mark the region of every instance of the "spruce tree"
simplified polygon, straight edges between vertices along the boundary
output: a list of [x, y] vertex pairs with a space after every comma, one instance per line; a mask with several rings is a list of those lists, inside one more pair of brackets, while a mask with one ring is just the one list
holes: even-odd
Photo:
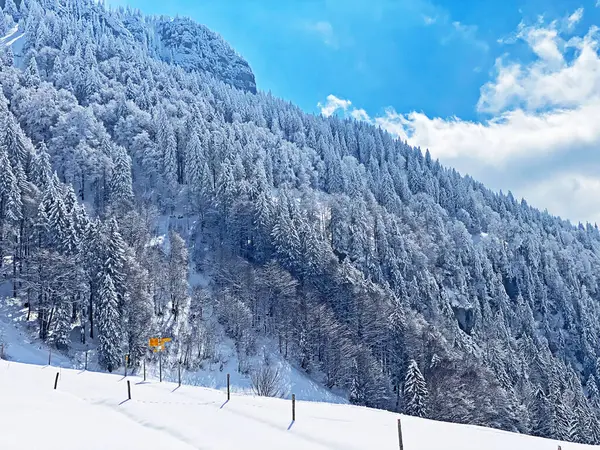
[[589, 401], [590, 406], [595, 414], [600, 413], [600, 393], [593, 375], [590, 375], [587, 381], [586, 386], [587, 397]]
[[157, 127], [157, 135], [159, 150], [162, 155], [162, 159], [163, 173], [166, 178], [167, 183], [177, 183], [177, 143], [175, 133], [171, 124], [168, 120], [165, 112], [161, 110], [158, 117], [156, 125]]
[[126, 310], [126, 332], [130, 364], [134, 366], [139, 364], [144, 357], [148, 348], [147, 343], [152, 331], [153, 304], [150, 292], [150, 288], [151, 284], [148, 278], [148, 271], [139, 264], [136, 260], [132, 250], [128, 249], [127, 254], [127, 258], [130, 262], [127, 266], [128, 270], [127, 273], [128, 289], [127, 300], [125, 304]]
[[121, 339], [122, 334], [121, 327], [121, 320], [118, 309], [118, 302], [114, 284], [109, 274], [105, 274], [102, 281], [99, 292], [98, 307], [97, 315], [98, 319], [99, 342], [98, 349], [98, 361], [102, 367], [110, 372], [114, 371], [120, 366], [122, 358]]
[[71, 321], [71, 314], [72, 308], [70, 303], [64, 297], [60, 299], [55, 311], [55, 323], [52, 338], [52, 340], [58, 349], [67, 349], [70, 343]]
[[17, 179], [13, 171], [7, 155], [0, 145], [0, 269], [4, 261], [4, 256], [9, 245], [6, 241], [10, 223], [18, 220], [21, 216], [21, 212], [22, 202]]
[[46, 147], [44, 143], [41, 143], [37, 151], [32, 160], [31, 171], [31, 180], [40, 188], [44, 188], [51, 182], [52, 176], [52, 168], [49, 155]]
[[124, 303], [126, 291], [126, 271], [127, 257], [126, 259], [127, 245], [120, 234], [118, 224], [115, 218], [111, 218], [108, 222], [105, 233], [103, 255], [104, 253], [103, 268], [103, 272], [109, 275], [113, 284], [117, 296], [119, 313], [122, 315], [125, 307]]
[[186, 153], [186, 180], [193, 192], [200, 192], [202, 187], [202, 172], [205, 161], [201, 146], [200, 140], [196, 131], [192, 131], [190, 138], [187, 144]]
[[7, 34], [8, 28], [5, 15], [4, 14], [0, 8], [0, 36], [4, 36]]
[[588, 422], [587, 425], [587, 430], [589, 431], [588, 440], [587, 444], [594, 445], [600, 445], [600, 416], [593, 412], [587, 417]]
[[575, 424], [574, 420], [572, 418], [573, 412], [569, 410], [565, 404], [564, 404], [562, 396], [552, 401], [551, 409], [552, 409], [551, 421], [553, 428], [551, 436], [556, 439], [566, 441], [570, 439], [572, 434], [576, 433], [576, 430], [571, 431]]
[[29, 149], [31, 145], [30, 141], [25, 136], [19, 124], [12, 113], [8, 113], [5, 117], [0, 119], [4, 123], [0, 123], [0, 145], [4, 144], [10, 160], [13, 165], [19, 163], [24, 166], [28, 166], [28, 159], [30, 154]]
[[31, 0], [21, 0], [19, 8], [19, 11], [22, 17], [25, 16], [27, 16], [29, 12], [29, 1]]
[[0, 145], [0, 220], [17, 220], [20, 216], [22, 203], [21, 198], [21, 194], [19, 190], [18, 181], [10, 162], [7, 154]]
[[3, 64], [7, 66], [13, 66], [14, 64], [14, 51], [13, 53], [12, 47], [8, 46], [9, 47], [0, 48], [0, 54], [2, 61]]
[[167, 269], [168, 290], [170, 298], [170, 303], [173, 320], [171, 331], [176, 341], [175, 349], [182, 358], [183, 348], [183, 344], [189, 331], [189, 312], [191, 299], [189, 293], [189, 284], [188, 280], [189, 274], [189, 259], [186, 244], [179, 234], [171, 230], [169, 234], [170, 250]]
[[131, 163], [131, 159], [124, 148], [117, 146], [114, 151], [114, 165], [111, 180], [111, 187], [110, 191], [111, 195], [111, 200], [115, 203], [127, 207], [133, 199]]
[[419, 417], [425, 417], [427, 409], [427, 400], [428, 392], [426, 383], [422, 374], [415, 360], [410, 360], [404, 383], [404, 392], [405, 410], [407, 414]]
[[27, 66], [27, 67], [23, 73], [23, 85], [29, 88], [38, 87], [40, 84], [41, 80], [36, 59], [35, 57], [31, 57]]
[[18, 22], [21, 16], [17, 7], [14, 1], [15, 0], [5, 0], [4, 13], [12, 17], [15, 22]]

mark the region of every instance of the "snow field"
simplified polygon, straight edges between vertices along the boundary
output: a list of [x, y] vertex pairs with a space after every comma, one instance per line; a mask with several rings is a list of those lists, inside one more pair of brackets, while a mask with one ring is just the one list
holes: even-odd
[[[37, 366], [0, 360], [0, 449], [29, 449], [59, 450], [74, 449], [216, 449], [345, 449], [399, 449], [397, 421], [401, 416], [405, 450], [557, 450], [558, 442], [478, 427], [444, 423], [397, 415], [393, 413], [354, 406], [300, 401], [296, 402], [296, 422], [291, 421], [291, 400], [245, 396], [233, 394], [229, 403], [224, 391], [151, 381], [143, 382], [140, 378], [56, 368], [51, 366]], [[583, 450], [592, 446], [561, 443], [562, 450]], [[132, 401], [127, 399], [127, 379], [131, 384]], [[57, 390], [52, 389], [57, 371], [60, 375]]]

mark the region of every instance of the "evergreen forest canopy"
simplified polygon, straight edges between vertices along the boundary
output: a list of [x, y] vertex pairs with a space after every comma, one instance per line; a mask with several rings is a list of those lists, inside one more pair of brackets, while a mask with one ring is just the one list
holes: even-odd
[[[243, 373], [265, 338], [284, 357], [329, 388], [347, 394], [353, 403], [442, 420], [483, 425], [560, 439], [600, 444], [599, 350], [600, 319], [600, 235], [595, 225], [575, 226], [446, 168], [425, 153], [364, 122], [306, 114], [296, 107], [257, 89], [250, 66], [217, 35], [188, 19], [145, 16], [129, 9], [112, 10], [91, 0], [6, 0], [0, 19], [0, 48], [0, 271], [13, 296], [21, 298], [41, 338], [67, 351], [75, 339], [96, 341], [100, 365], [115, 371], [126, 351], [135, 365], [147, 356], [146, 339], [155, 333], [174, 337], [168, 357], [192, 370], [220, 357], [218, 347], [226, 339], [234, 340]], [[173, 224], [163, 245], [157, 244], [156, 234], [165, 221]]]

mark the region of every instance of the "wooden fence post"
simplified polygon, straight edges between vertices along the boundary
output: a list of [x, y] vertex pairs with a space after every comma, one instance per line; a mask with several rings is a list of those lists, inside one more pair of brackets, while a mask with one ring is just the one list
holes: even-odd
[[0, 360], [3, 359], [4, 359], [4, 343], [0, 344]]
[[51, 360], [52, 350], [50, 347], [49, 352], [48, 365], [50, 366], [51, 364]]
[[54, 390], [58, 389], [57, 388], [58, 381], [59, 377], [59, 372], [56, 373], [56, 374], [54, 386]]
[[227, 377], [227, 399], [229, 402], [230, 398], [230, 375], [228, 372]]
[[178, 367], [178, 385], [180, 388], [181, 384], [181, 362], [179, 362]]
[[128, 359], [128, 357], [127, 353], [124, 357], [124, 377], [127, 377]]
[[[399, 445], [399, 449], [402, 450], [403, 450], [403, 441], [401, 424], [401, 420], [399, 417], [398, 422], [398, 429]], [[560, 450], [560, 448], [558, 449]]]
[[127, 380], [128, 397], [129, 400], [131, 400], [131, 391], [130, 380]]
[[163, 353], [159, 352], [159, 382], [162, 382], [162, 354]]
[[145, 359], [144, 357], [143, 364], [143, 380], [145, 383], [146, 379], [146, 368]]
[[87, 371], [88, 363], [88, 350], [86, 350], [85, 355], [85, 363], [84, 370]]
[[296, 415], [295, 412], [295, 394], [292, 394], [292, 421], [295, 422]]

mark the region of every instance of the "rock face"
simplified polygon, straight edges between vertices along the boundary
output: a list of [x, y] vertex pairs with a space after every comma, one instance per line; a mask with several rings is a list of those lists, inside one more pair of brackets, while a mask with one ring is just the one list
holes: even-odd
[[251, 92], [256, 94], [256, 84], [254, 75], [248, 63], [231, 48], [221, 37], [204, 26], [186, 18], [165, 19], [159, 19], [155, 25], [158, 55], [164, 60], [178, 65], [189, 71], [195, 70], [208, 72], [225, 82], [237, 88]]
[[475, 325], [475, 316], [474, 312], [472, 308], [458, 307], [452, 307], [456, 318], [458, 322], [459, 328], [470, 336]]

